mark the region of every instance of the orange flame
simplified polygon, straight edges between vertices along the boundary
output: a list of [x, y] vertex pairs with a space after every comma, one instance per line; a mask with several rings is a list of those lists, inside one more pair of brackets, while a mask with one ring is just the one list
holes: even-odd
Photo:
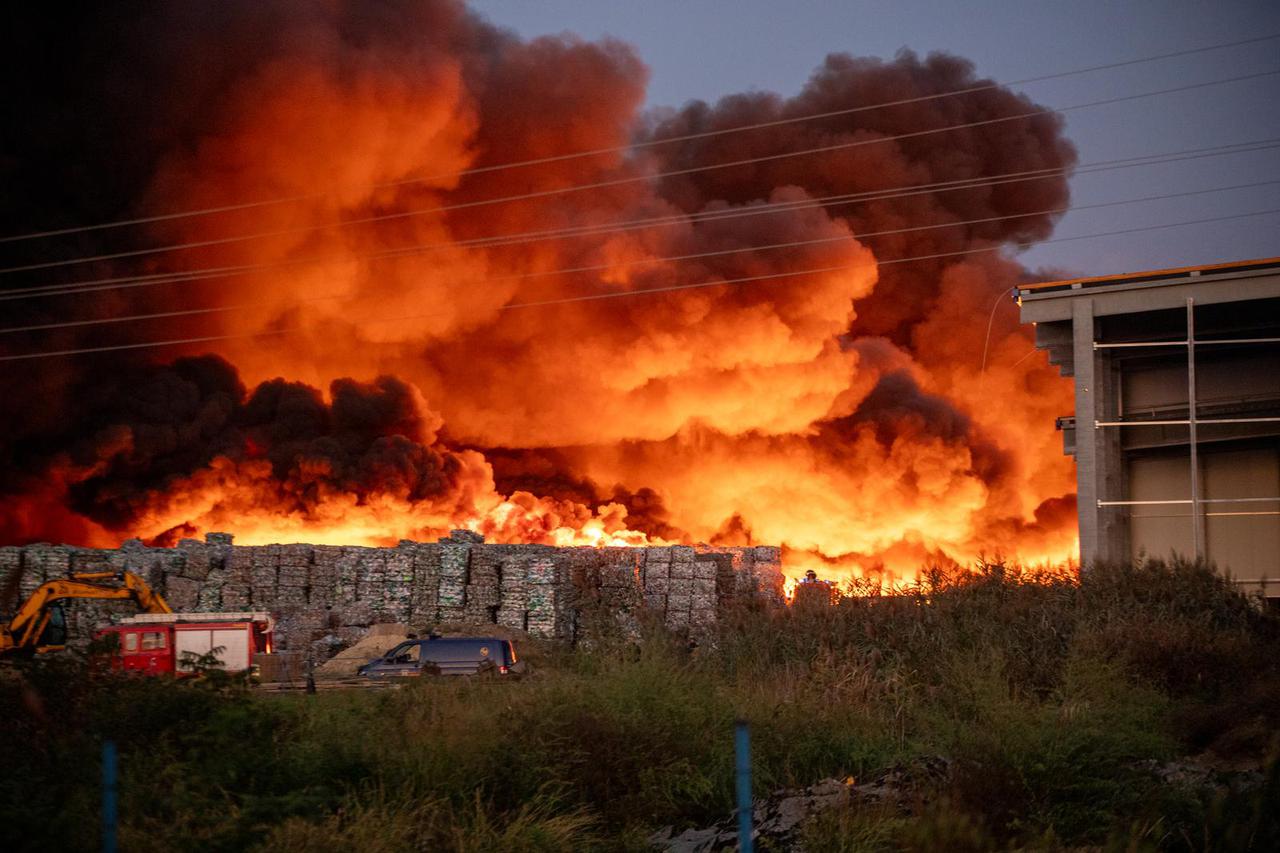
[[[112, 412], [89, 465], [60, 456], [11, 533], [16, 538], [62, 532], [98, 544], [132, 534], [160, 540], [224, 529], [241, 541], [385, 544], [466, 527], [494, 540], [604, 546], [672, 542], [785, 545], [791, 581], [811, 567], [826, 579], [904, 581], [929, 564], [963, 564], [992, 551], [1025, 563], [1066, 560], [1076, 552], [1072, 471], [1053, 428], [1053, 417], [1071, 408], [1070, 391], [999, 296], [1026, 273], [1004, 256], [963, 251], [1044, 237], [1053, 220], [1030, 214], [1066, 200], [1064, 178], [833, 206], [811, 200], [1075, 163], [1051, 115], [995, 126], [988, 132], [861, 146], [790, 159], [777, 154], [1027, 111], [1026, 99], [1003, 91], [626, 151], [636, 134], [654, 140], [975, 85], [971, 67], [954, 57], [902, 55], [890, 63], [831, 56], [795, 99], [753, 94], [640, 120], [645, 68], [626, 45], [561, 37], [522, 42], [467, 15], [440, 16], [428, 45], [381, 32], [358, 51], [344, 46], [339, 12], [317, 12], [298, 26], [334, 37], [288, 40], [234, 77], [193, 138], [175, 146], [156, 170], [148, 201], [153, 210], [213, 208], [267, 195], [295, 201], [158, 223], [154, 239], [204, 244], [172, 254], [162, 269], [238, 268], [244, 273], [186, 285], [176, 303], [254, 307], [171, 321], [171, 335], [238, 335], [207, 347], [236, 367], [252, 395], [191, 391], [204, 407], [164, 433], [179, 444], [221, 430], [207, 453], [148, 450], [157, 430]], [[536, 234], [657, 219], [666, 223], [549, 240]], [[579, 151], [604, 153], [507, 170], [458, 172]], [[756, 156], [764, 163], [656, 179], [654, 175]], [[985, 224], [912, 232], [910, 226], [985, 220]], [[748, 278], [756, 283], [678, 290], [671, 287]], [[927, 263], [876, 266], [876, 262], [938, 255]], [[995, 305], [989, 347], [982, 335]]]

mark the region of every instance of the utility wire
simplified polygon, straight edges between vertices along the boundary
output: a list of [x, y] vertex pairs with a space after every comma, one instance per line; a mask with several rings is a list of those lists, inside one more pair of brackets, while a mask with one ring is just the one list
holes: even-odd
[[[623, 262], [507, 275], [466, 282], [466, 286], [479, 286], [506, 281], [603, 271], [649, 264], [674, 263], [755, 252], [804, 247], [946, 228], [966, 226], [1036, 216], [1041, 216], [1210, 194], [1280, 184], [1280, 179], [1275, 179], [1220, 187], [1128, 199], [949, 222], [819, 238], [663, 257], [646, 258]], [[5, 328], [0, 328], [0, 335], [113, 324], [229, 312], [258, 308], [272, 307], [272, 303], [256, 302], [224, 306], [206, 307], [112, 317], [47, 323]], [[279, 307], [289, 309], [316, 302], [353, 298], [345, 294], [333, 294], [300, 299]], [[354, 302], [365, 301], [355, 296]]]
[[[1264, 42], [1280, 38], [1280, 32], [1235, 41], [1175, 51], [998, 83], [985, 84], [950, 91], [763, 122], [634, 142], [627, 145], [600, 148], [467, 169], [430, 176], [404, 179], [370, 185], [372, 190], [436, 181], [504, 170], [552, 163], [607, 154], [615, 154], [662, 145], [854, 114], [866, 111], [922, 102], [1062, 78]], [[61, 228], [0, 237], [0, 243], [13, 242], [222, 213], [280, 204], [324, 198], [327, 193], [312, 193], [119, 220], [91, 225]]]
[[[600, 293], [508, 304], [496, 307], [496, 311], [512, 310], [632, 297], [688, 290], [753, 283], [803, 276], [848, 271], [862, 267], [881, 266], [1001, 251], [1004, 245], [990, 246], [864, 263], [783, 272], [629, 291]], [[293, 326], [255, 332], [205, 336], [156, 341], [0, 356], [0, 362], [15, 361], [243, 339], [271, 337], [305, 331], [306, 326]], [[1057, 238], [1039, 241], [1038, 245], [1144, 232], [1182, 226], [1205, 224], [1280, 213], [1280, 207], [1245, 213]], [[400, 322], [446, 316], [442, 311], [421, 314], [365, 319], [353, 322], [358, 326]]]
[[784, 212], [800, 208], [829, 207], [859, 202], [886, 200], [936, 192], [945, 192], [1058, 177], [1069, 173], [1080, 175], [1140, 166], [1155, 165], [1270, 149], [1280, 147], [1280, 136], [1274, 138], [1082, 164], [1069, 168], [1043, 169], [1006, 173], [985, 178], [966, 178], [949, 181], [733, 208], [546, 230], [520, 232], [448, 242], [404, 246], [362, 255], [325, 255], [263, 263], [116, 277], [0, 290], [0, 301], [86, 293], [167, 284], [178, 284], [296, 266], [340, 261], [393, 259], [440, 249], [484, 248], [623, 232], [671, 224], [692, 224]]
[[1161, 95], [1177, 93], [1277, 75], [1280, 69], [1266, 71], [1087, 102], [1058, 108], [1044, 108], [1011, 115], [912, 132], [851, 141], [718, 163], [619, 178], [513, 195], [335, 221], [324, 224], [281, 229], [245, 235], [173, 244], [162, 246], [0, 268], [0, 274], [9, 274], [223, 245], [270, 237], [309, 233], [320, 230], [409, 218], [429, 214], [544, 198], [729, 168], [916, 138], [947, 132], [989, 126], [1047, 115], [1127, 102]]

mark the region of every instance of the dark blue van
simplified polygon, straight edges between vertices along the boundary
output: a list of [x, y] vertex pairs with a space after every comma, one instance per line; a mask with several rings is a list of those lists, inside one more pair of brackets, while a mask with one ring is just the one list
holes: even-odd
[[426, 639], [414, 639], [403, 642], [359, 668], [357, 674], [368, 678], [417, 677], [424, 675], [468, 675], [489, 674], [506, 676], [520, 673], [524, 669], [510, 641], [492, 637], [468, 638], [447, 638], [433, 637]]

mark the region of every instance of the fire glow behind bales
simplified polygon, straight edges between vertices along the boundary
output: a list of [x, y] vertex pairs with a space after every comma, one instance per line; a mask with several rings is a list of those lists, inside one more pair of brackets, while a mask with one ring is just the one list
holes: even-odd
[[[925, 563], [968, 562], [984, 551], [1030, 562], [1066, 560], [1076, 552], [1072, 471], [1051, 424], [1070, 404], [1070, 386], [1037, 354], [1011, 306], [997, 307], [984, 377], [982, 344], [993, 302], [1028, 273], [994, 252], [877, 267], [876, 262], [1044, 239], [1053, 220], [1040, 214], [862, 239], [855, 234], [1031, 213], [1067, 203], [1063, 177], [833, 206], [800, 206], [747, 216], [760, 205], [1072, 165], [1076, 155], [1052, 115], [650, 180], [625, 180], [718, 163], [931, 129], [1033, 110], [1030, 100], [1001, 89], [767, 128], [493, 171], [457, 172], [967, 88], [980, 83], [963, 59], [904, 54], [889, 62], [830, 55], [795, 98], [757, 92], [641, 115], [646, 68], [626, 44], [558, 37], [521, 42], [448, 2], [410, 3], [383, 20], [359, 4], [245, 6], [215, 27], [201, 7], [167, 7], [148, 18], [145, 41], [131, 28], [105, 29], [154, 69], [174, 60], [154, 45], [181, 43], [184, 68], [221, 56], [205, 76], [149, 74], [149, 97], [160, 99], [175, 75], [200, 109], [154, 116], [134, 165], [147, 189], [131, 209], [156, 213], [291, 196], [301, 200], [151, 224], [137, 240], [145, 246], [270, 235], [171, 252], [111, 273], [247, 266], [245, 274], [40, 303], [38, 316], [109, 316], [209, 306], [250, 308], [43, 336], [39, 348], [288, 331], [72, 363], [45, 359], [2, 390], [31, 416], [1, 432], [10, 471], [0, 536], [6, 542], [48, 540], [107, 546], [134, 534], [159, 543], [212, 530], [234, 531], [238, 542], [387, 544], [467, 526], [496, 541], [594, 545], [693, 542], [784, 544], [789, 575], [911, 577]], [[819, 269], [835, 272], [506, 311], [516, 304]], [[485, 238], [660, 218], [667, 224], [567, 238], [480, 243]], [[458, 204], [591, 183], [611, 185], [489, 206]]]

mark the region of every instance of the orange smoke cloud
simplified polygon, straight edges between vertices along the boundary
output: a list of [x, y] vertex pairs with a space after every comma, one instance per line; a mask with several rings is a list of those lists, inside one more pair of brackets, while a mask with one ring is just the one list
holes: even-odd
[[[1069, 388], [1044, 361], [999, 295], [1028, 274], [1002, 254], [965, 255], [877, 267], [877, 262], [1020, 244], [1047, 236], [1068, 192], [1063, 178], [830, 205], [811, 199], [1074, 164], [1074, 153], [1053, 116], [658, 178], [663, 173], [847, 142], [866, 142], [1030, 109], [1025, 97], [997, 90], [693, 140], [691, 134], [978, 86], [963, 59], [905, 54], [889, 62], [830, 56], [795, 98], [758, 93], [642, 115], [646, 68], [626, 44], [561, 36], [520, 42], [447, 2], [421, 2], [383, 21], [357, 4], [247, 12], [270, 21], [210, 86], [203, 113], [185, 118], [153, 158], [143, 210], [213, 208], [264, 197], [292, 200], [210, 216], [168, 220], [149, 230], [148, 243], [202, 243], [152, 260], [148, 269], [246, 268], [236, 274], [104, 301], [104, 312], [211, 305], [235, 310], [165, 320], [163, 337], [240, 336], [188, 349], [222, 357], [141, 366], [133, 381], [155, 391], [151, 401], [92, 373], [61, 377], [59, 388], [99, 388], [87, 401], [70, 389], [60, 398], [83, 426], [47, 441], [46, 466], [62, 484], [41, 502], [61, 509], [48, 525], [24, 511], [0, 526], [10, 541], [64, 532], [92, 542], [129, 534], [161, 539], [224, 528], [248, 541], [387, 542], [469, 527], [498, 540], [604, 544], [707, 540], [784, 544], [797, 571], [908, 577], [926, 562], [966, 562], [985, 552], [1031, 561], [1064, 559], [1075, 552], [1071, 464], [1061, 456], [1051, 418], [1070, 407]], [[554, 239], [519, 236], [654, 219], [663, 223]], [[502, 170], [490, 166], [602, 149], [606, 152]], [[874, 237], [858, 235], [979, 219], [987, 222]], [[218, 51], [222, 29], [191, 49]], [[485, 199], [537, 195], [498, 205]]]

